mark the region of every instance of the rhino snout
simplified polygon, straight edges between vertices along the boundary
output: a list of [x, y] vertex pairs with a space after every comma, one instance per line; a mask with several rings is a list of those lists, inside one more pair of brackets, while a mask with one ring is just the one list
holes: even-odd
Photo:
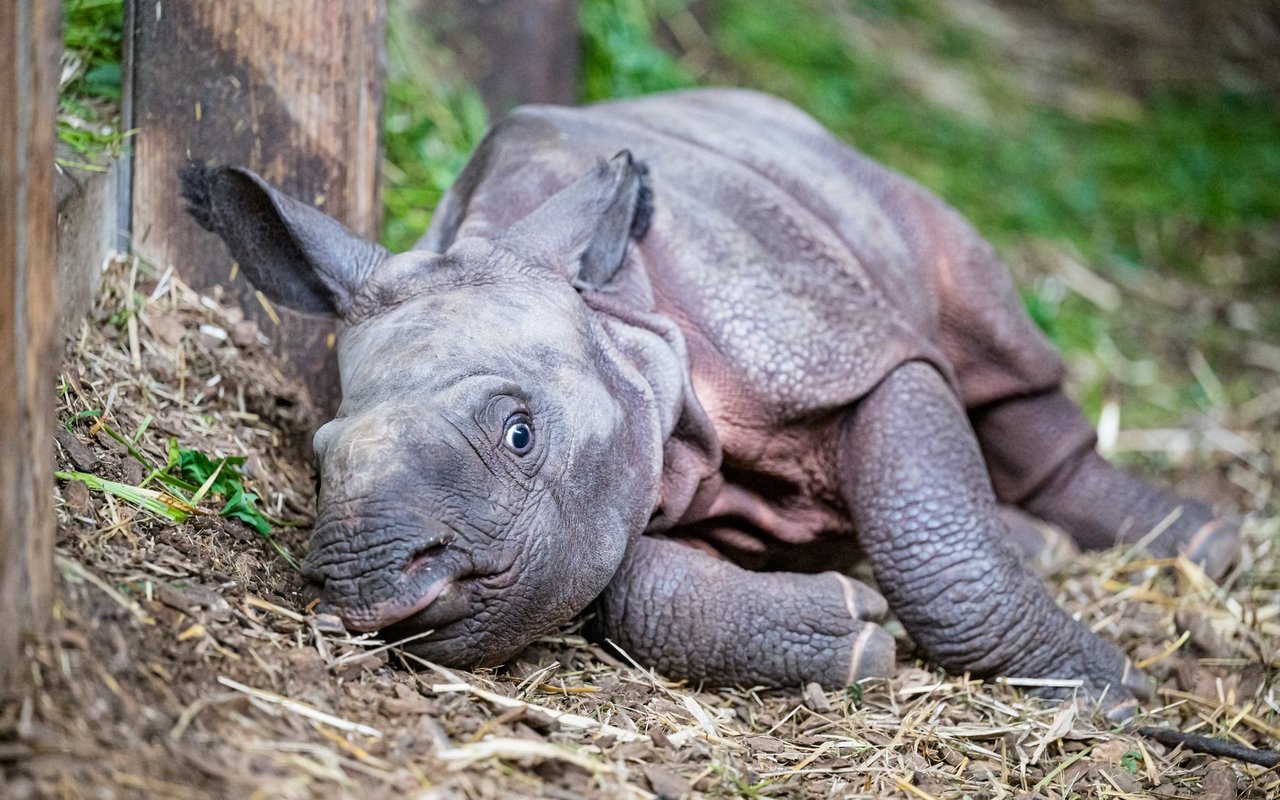
[[317, 529], [310, 552], [302, 565], [302, 573], [308, 580], [321, 585], [321, 601], [323, 609], [340, 617], [348, 628], [360, 631], [378, 630], [424, 612], [465, 575], [468, 561], [453, 543], [454, 536], [448, 532], [389, 536], [383, 531], [384, 544], [371, 547], [351, 546], [361, 540], [360, 536], [325, 536], [325, 529]]

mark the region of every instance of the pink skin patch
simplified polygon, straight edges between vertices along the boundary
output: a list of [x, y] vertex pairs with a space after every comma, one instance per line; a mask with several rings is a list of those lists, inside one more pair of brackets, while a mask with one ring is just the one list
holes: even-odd
[[434, 583], [413, 603], [407, 606], [390, 603], [378, 604], [367, 610], [353, 613], [348, 611], [339, 611], [338, 614], [346, 627], [352, 630], [365, 632], [378, 630], [410, 617], [428, 607], [453, 581], [449, 578], [442, 578]]

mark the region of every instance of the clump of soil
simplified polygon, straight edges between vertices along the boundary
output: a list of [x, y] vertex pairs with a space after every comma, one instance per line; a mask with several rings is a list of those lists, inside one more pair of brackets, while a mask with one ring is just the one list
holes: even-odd
[[[976, 797], [1047, 796], [1269, 797], [1280, 787], [1276, 772], [1165, 747], [1108, 724], [1084, 705], [1036, 700], [1009, 686], [944, 675], [913, 662], [904, 638], [897, 675], [831, 694], [810, 687], [788, 692], [751, 689], [707, 691], [671, 683], [604, 653], [571, 628], [539, 641], [515, 663], [497, 671], [457, 672], [426, 664], [371, 636], [350, 636], [331, 618], [314, 614], [305, 583], [272, 543], [240, 521], [218, 516], [216, 503], [182, 524], [71, 480], [58, 483], [58, 576], [54, 630], [31, 645], [32, 688], [0, 707], [0, 797], [639, 797]], [[273, 520], [277, 546], [298, 557], [305, 551], [314, 477], [300, 443], [311, 422], [296, 393], [272, 367], [264, 336], [236, 310], [186, 288], [174, 275], [140, 276], [136, 262], [114, 263], [96, 314], [66, 351], [60, 394], [59, 466], [138, 486], [167, 459], [168, 441], [215, 456], [247, 456], [244, 481]], [[1120, 551], [1075, 558], [1050, 578], [1062, 602], [1103, 635], [1117, 642], [1161, 684], [1138, 720], [1273, 749], [1280, 734], [1280, 561], [1274, 466], [1264, 459], [1241, 462], [1219, 452], [1196, 456], [1182, 474], [1234, 507], [1264, 510], [1248, 527], [1244, 563], [1218, 588], [1193, 566]], [[1279, 407], [1254, 417], [1255, 435], [1273, 442], [1280, 419]]]

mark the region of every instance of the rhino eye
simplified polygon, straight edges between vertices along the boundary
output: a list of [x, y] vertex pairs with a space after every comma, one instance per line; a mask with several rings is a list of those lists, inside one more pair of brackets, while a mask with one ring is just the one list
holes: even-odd
[[508, 421], [504, 435], [504, 442], [508, 449], [519, 455], [523, 455], [529, 452], [533, 443], [533, 432], [531, 427], [524, 419], [516, 418]]

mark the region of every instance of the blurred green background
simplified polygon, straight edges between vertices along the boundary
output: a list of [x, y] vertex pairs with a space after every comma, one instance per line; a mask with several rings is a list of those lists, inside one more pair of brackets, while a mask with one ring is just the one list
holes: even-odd
[[63, 0], [63, 54], [59, 79], [58, 136], [63, 145], [59, 157], [61, 163], [93, 169], [103, 157], [117, 157], [122, 150], [125, 138], [118, 125], [119, 105], [121, 98], [121, 57], [124, 10], [122, 0]]

